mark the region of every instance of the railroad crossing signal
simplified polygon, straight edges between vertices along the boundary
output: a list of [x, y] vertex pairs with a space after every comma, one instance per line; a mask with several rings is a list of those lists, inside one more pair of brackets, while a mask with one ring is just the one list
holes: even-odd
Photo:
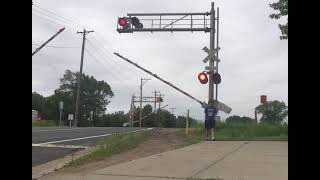
[[202, 50], [206, 52], [208, 55], [204, 60], [203, 58], [203, 62], [205, 63], [209, 61], [211, 59], [214, 61], [220, 62], [220, 60], [216, 55], [217, 53], [220, 49], [220, 47], [218, 47], [215, 49], [211, 51], [206, 47], [205, 46]]
[[118, 25], [121, 25], [119, 26], [123, 28], [122, 29], [117, 29], [122, 31], [120, 32], [132, 32], [132, 29], [133, 27], [139, 29], [139, 28], [143, 28], [143, 25], [137, 17], [120, 17], [122, 18], [118, 18]]
[[128, 22], [127, 18], [123, 17], [124, 18], [118, 18], [118, 24], [121, 26], [125, 26]]
[[161, 97], [156, 97], [156, 102], [163, 102], [163, 98]]
[[141, 23], [140, 22], [138, 18], [137, 17], [134, 17], [130, 18], [132, 25], [136, 28], [143, 28], [143, 24]]
[[205, 66], [205, 70], [210, 71], [214, 71], [216, 68], [217, 67], [211, 66]]
[[[214, 65], [214, 60], [217, 64], [221, 61], [217, 56], [217, 52], [219, 51], [218, 40], [217, 43], [217, 47], [215, 50], [215, 26], [216, 28], [215, 20], [218, 20], [217, 27], [217, 33], [219, 32], [219, 7], [218, 10], [218, 16], [216, 19], [215, 13], [214, 2], [211, 2], [211, 8], [210, 12], [198, 13], [128, 13], [127, 17], [131, 18], [129, 23], [130, 23], [129, 29], [126, 29], [118, 23], [117, 30], [120, 33], [147, 32], [193, 32], [195, 31], [210, 32], [210, 49], [214, 49], [210, 51], [207, 47], [202, 49], [209, 54], [203, 61], [205, 63], [210, 60], [210, 66], [205, 69], [210, 71], [208, 73], [212, 78], [214, 72], [218, 70], [218, 65], [216, 68]], [[139, 68], [175, 89], [196, 101], [200, 103], [203, 108], [207, 104], [199, 100], [188, 94], [177, 87], [147, 70], [138, 65], [130, 60], [122, 56], [118, 53], [114, 53], [114, 54], [133, 65]], [[216, 82], [210, 79], [209, 88], [208, 100], [213, 99], [214, 91], [214, 83], [218, 84], [221, 80], [220, 74], [216, 75]], [[143, 17], [149, 17], [148, 19], [141, 18], [139, 22], [143, 21], [144, 26], [138, 25], [133, 28], [131, 23], [135, 22], [137, 20], [130, 17]], [[206, 81], [208, 81], [207, 73], [205, 72], [199, 74], [198, 78], [201, 83]], [[220, 105], [225, 112], [229, 113], [231, 112], [231, 108]], [[171, 22], [166, 21], [170, 18]], [[217, 92], [216, 94], [216, 100], [217, 98]], [[217, 38], [219, 37], [217, 34]]]
[[215, 73], [212, 75], [214, 83], [216, 84], [220, 84], [221, 80], [221, 77], [219, 73]]
[[201, 72], [200, 74], [199, 72], [198, 78], [200, 82], [200, 83], [205, 84], [208, 82], [208, 78], [206, 73], [205, 72]]

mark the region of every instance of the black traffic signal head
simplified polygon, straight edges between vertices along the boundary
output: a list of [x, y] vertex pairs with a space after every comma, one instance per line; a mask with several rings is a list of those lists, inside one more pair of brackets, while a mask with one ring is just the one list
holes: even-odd
[[220, 84], [221, 80], [221, 77], [219, 73], [214, 73], [212, 77], [213, 77], [213, 82], [216, 84]]
[[163, 101], [162, 97], [156, 97], [156, 102], [163, 102]]
[[208, 78], [206, 73], [205, 72], [201, 72], [200, 74], [199, 72], [198, 78], [200, 82], [200, 83], [205, 84], [208, 82]]
[[140, 21], [137, 17], [132, 17], [130, 18], [132, 25], [136, 28], [143, 28], [142, 22], [141, 24]]
[[120, 33], [128, 33], [133, 32], [133, 29], [143, 28], [143, 25], [137, 17], [120, 17], [122, 18], [118, 18], [118, 26], [122, 27], [123, 28], [118, 28], [117, 26], [117, 31]]

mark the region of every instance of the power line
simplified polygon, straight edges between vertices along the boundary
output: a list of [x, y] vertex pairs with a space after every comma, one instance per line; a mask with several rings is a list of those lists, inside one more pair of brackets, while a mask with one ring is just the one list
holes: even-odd
[[[53, 23], [58, 25], [62, 25], [60, 24], [55, 22], [48, 18], [46, 18], [48, 17], [52, 18], [57, 21], [62, 22], [65, 24], [67, 23], [69, 25], [65, 25], [71, 29], [76, 30], [72, 27], [69, 26], [72, 26], [77, 27], [77, 26], [90, 28], [88, 27], [78, 23], [71, 19], [60, 15], [54, 12], [34, 4], [32, 5], [42, 10], [41, 11], [35, 9], [32, 9], [42, 15], [47, 16], [45, 18], [38, 15], [32, 14]], [[120, 66], [122, 66], [124, 65], [118, 62], [118, 61], [113, 59], [113, 55], [111, 55], [112, 53], [103, 46], [99, 41], [94, 38], [94, 40], [98, 42], [98, 43], [102, 48], [102, 49], [106, 51], [107, 52], [102, 51], [104, 55], [108, 57], [108, 58], [105, 59], [111, 59], [112, 61]], [[141, 76], [141, 74], [136, 72], [131, 69], [130, 70], [130, 66], [126, 66], [129, 70], [138, 76]], [[79, 48], [77, 47], [52, 47], [55, 48]], [[102, 36], [99, 32], [99, 36], [100, 36], [103, 37]], [[55, 15], [53, 16], [50, 15], [49, 14], [49, 13], [53, 15]], [[47, 13], [42, 12], [43, 11], [45, 11]], [[121, 71], [122, 73], [123, 75], [123, 71]], [[101, 39], [105, 40], [104, 39], [104, 38]], [[109, 41], [108, 44], [110, 44]], [[54, 17], [55, 16], [57, 16], [57, 17]], [[109, 53], [110, 55], [107, 54]], [[91, 44], [93, 44], [92, 42]]]
[[[52, 46], [48, 45], [44, 47], [57, 48], [79, 48], [81, 47], [73, 46]], [[38, 44], [32, 44], [32, 46], [41, 46]]]
[[[40, 11], [35, 10], [33, 9], [34, 11], [42, 15], [42, 16], [46, 16], [42, 18], [44, 18], [52, 21], [53, 20], [59, 21], [58, 22], [63, 24], [63, 26], [66, 26], [73, 30], [75, 30], [79, 27], [77, 26], [62, 20], [50, 15], [48, 15]], [[40, 17], [39, 15], [36, 16]], [[51, 18], [53, 19], [50, 19]]]
[[[104, 62], [108, 63], [108, 66], [109, 64], [111, 68], [109, 69], [116, 69], [116, 71], [120, 72], [119, 75], [120, 73], [123, 77], [125, 71], [122, 70], [117, 67], [119, 66], [113, 65], [113, 62], [111, 62], [107, 61], [111, 58], [110, 57], [106, 57], [107, 54], [103, 51], [100, 51], [103, 53], [99, 55], [105, 60]], [[91, 41], [87, 39], [88, 44], [92, 45], [92, 46], [96, 48], [94, 49], [102, 49], [97, 47], [91, 42]], [[131, 94], [133, 94], [137, 93], [138, 89], [139, 90], [138, 86]], [[125, 73], [127, 75], [125, 75], [128, 79], [132, 77], [132, 75]], [[118, 61], [117, 64], [119, 64]], [[124, 80], [122, 79], [121, 79], [122, 81]], [[131, 69], [130, 71], [132, 71]], [[110, 72], [112, 72], [111, 70]], [[118, 77], [117, 75], [116, 77]]]
[[75, 33], [73, 32], [77, 30], [77, 29], [65, 24], [61, 24], [60, 22], [56, 22], [56, 19], [55, 21], [47, 17], [40, 16], [36, 14], [32, 13], [32, 15], [36, 16], [42, 19], [47, 22], [51, 22], [52, 23], [63, 27], [67, 27], [66, 30], [72, 33]]
[[[76, 24], [81, 27], [84, 28], [91, 29], [93, 29], [87, 26], [85, 26], [76, 22], [77, 21], [70, 19], [72, 18], [67, 18], [58, 14], [58, 13], [52, 11], [41, 7], [39, 5], [35, 5], [33, 6], [37, 7], [42, 10], [47, 12], [48, 13], [52, 14], [61, 18], [62, 19], [64, 19], [74, 24]], [[73, 19], [75, 19], [74, 17]]]
[[[110, 57], [106, 56], [102, 51], [102, 55], [101, 53], [99, 53], [100, 57], [104, 59], [105, 60], [104, 62], [108, 63], [108, 64], [110, 67], [113, 66], [112, 70], [113, 69], [114, 69], [119, 72], [121, 72], [122, 76], [123, 75], [123, 71], [122, 73], [121, 69], [118, 68], [118, 66], [114, 66], [112, 62], [109, 62]], [[88, 44], [89, 44], [94, 48], [97, 50], [98, 49], [99, 51], [99, 48], [94, 45], [91, 41], [87, 39]]]
[[[127, 73], [127, 71], [124, 71], [118, 68], [120, 67], [117, 66], [122, 66], [123, 68], [123, 65], [122, 65], [118, 62], [115, 60], [105, 52], [101, 50], [100, 52], [103, 53], [100, 55], [103, 55], [105, 60], [110, 60], [111, 58], [112, 62], [108, 63], [110, 62], [107, 63], [111, 65], [113, 64], [117, 64], [114, 66], [117, 71], [121, 72], [122, 76], [125, 73]], [[93, 44], [93, 42], [89, 40], [87, 40], [88, 42], [89, 43], [94, 47], [97, 49], [103, 49], [101, 48], [100, 48]], [[129, 74], [130, 75], [126, 74], [127, 78], [129, 78], [133, 76]], [[135, 72], [132, 72], [138, 76], [139, 76], [141, 75], [137, 75], [138, 74], [134, 71]]]
[[[100, 48], [106, 51], [101, 51], [103, 52], [116, 64], [120, 66], [125, 66], [127, 70], [128, 69], [131, 72], [138, 76], [138, 77], [142, 77], [143, 75], [140, 73], [139, 73], [131, 68], [129, 65], [124, 65], [123, 63], [117, 62], [119, 61], [115, 59], [114, 56], [111, 56], [112, 55], [114, 54], [112, 53], [102, 45], [103, 44], [93, 37], [92, 38], [97, 42], [98, 42], [98, 45], [102, 47]], [[109, 55], [110, 54], [110, 57]]]
[[[119, 62], [119, 61], [114, 58], [113, 53], [108, 50], [108, 48], [105, 48], [103, 44], [102, 46], [102, 43], [94, 37], [90, 37], [97, 42], [99, 46], [101, 46], [103, 50], [105, 50], [106, 55], [109, 55], [110, 53], [110, 56], [108, 56], [110, 59], [114, 61], [114, 63], [118, 64], [120, 66], [125, 66], [129, 71], [133, 73], [139, 77], [145, 76], [141, 73], [139, 72], [141, 71], [137, 71], [133, 70], [133, 68], [131, 66], [127, 65], [124, 64]], [[103, 36], [100, 33], [97, 35]], [[109, 42], [106, 44], [110, 44]], [[111, 44], [110, 47], [111, 48], [112, 48]], [[104, 39], [103, 37], [102, 40]]]
[[101, 64], [102, 64], [105, 69], [111, 74], [112, 78], [113, 78], [119, 81], [120, 80], [117, 76], [116, 77], [112, 71], [108, 71], [110, 70], [104, 65], [106, 64], [104, 64], [100, 61], [96, 58], [98, 57], [95, 57], [86, 47], [85, 50], [92, 58], [92, 59]]
[[63, 25], [53, 21], [47, 18], [43, 17], [40, 16], [33, 13], [31, 14], [47, 21], [48, 22], [50, 22], [57, 25], [62, 26], [63, 26]]
[[[97, 32], [95, 35], [100, 36], [99, 40], [100, 38], [104, 43], [108, 44], [112, 49], [112, 42], [109, 41], [105, 39], [103, 35], [101, 33]], [[94, 36], [93, 37], [94, 39]], [[97, 36], [97, 38], [98, 38], [98, 37]]]

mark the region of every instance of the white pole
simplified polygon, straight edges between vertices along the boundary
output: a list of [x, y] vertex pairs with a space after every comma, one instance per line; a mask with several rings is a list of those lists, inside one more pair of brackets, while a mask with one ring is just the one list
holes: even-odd
[[60, 115], [59, 128], [61, 125], [61, 121], [62, 111], [60, 109]]

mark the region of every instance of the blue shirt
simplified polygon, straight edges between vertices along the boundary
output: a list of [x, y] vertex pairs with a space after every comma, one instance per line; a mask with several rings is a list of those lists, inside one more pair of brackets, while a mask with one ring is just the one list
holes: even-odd
[[215, 117], [218, 112], [218, 109], [212, 106], [208, 106], [206, 107], [204, 113], [205, 111], [205, 120], [211, 120]]

